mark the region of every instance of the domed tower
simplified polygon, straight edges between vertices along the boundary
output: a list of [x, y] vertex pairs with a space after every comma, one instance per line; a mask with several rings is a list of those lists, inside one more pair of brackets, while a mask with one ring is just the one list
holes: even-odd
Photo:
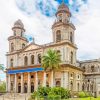
[[74, 41], [75, 27], [71, 22], [70, 20], [71, 16], [71, 13], [68, 7], [64, 2], [64, 0], [59, 6], [57, 11], [56, 14], [56, 20], [52, 26], [53, 36], [53, 42], [56, 44], [65, 44], [66, 46], [66, 51], [64, 52], [67, 52], [66, 57], [66, 62], [73, 64], [77, 63], [76, 62], [76, 52], [77, 48]]
[[18, 20], [14, 23], [13, 29], [12, 27], [13, 32], [13, 36], [11, 36], [8, 38], [9, 44], [9, 52], [12, 52], [20, 50], [24, 48], [28, 42], [26, 38], [24, 37], [24, 33], [25, 31], [24, 26], [21, 20], [20, 19]]
[[56, 15], [56, 20], [54, 24], [52, 25], [53, 35], [53, 41], [56, 42], [68, 41], [72, 43], [74, 43], [74, 33], [75, 27], [70, 21], [71, 14], [69, 8], [68, 7], [64, 2], [64, 1], [59, 5]]

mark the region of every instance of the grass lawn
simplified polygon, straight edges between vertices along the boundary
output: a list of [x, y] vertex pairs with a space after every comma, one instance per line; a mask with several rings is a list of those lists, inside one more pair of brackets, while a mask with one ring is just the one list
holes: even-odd
[[[100, 100], [100, 97], [96, 98], [90, 97], [86, 98], [76, 98], [64, 99], [60, 99], [63, 100]], [[38, 99], [41, 100], [45, 100], [43, 99]], [[30, 98], [30, 100], [31, 100], [31, 99]], [[33, 100], [33, 99], [32, 98], [32, 100]]]
[[90, 98], [83, 98], [81, 99], [80, 97], [80, 100], [100, 100], [100, 96], [99, 98], [94, 98], [90, 97], [92, 98], [88, 97]]
[[100, 97], [96, 98], [90, 97], [86, 98], [80, 98], [68, 99], [66, 100], [100, 100]]

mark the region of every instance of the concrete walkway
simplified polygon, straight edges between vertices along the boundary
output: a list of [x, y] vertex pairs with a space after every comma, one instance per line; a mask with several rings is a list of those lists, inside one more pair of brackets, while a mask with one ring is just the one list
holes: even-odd
[[0, 96], [0, 100], [28, 100], [28, 98], [29, 98], [31, 94], [17, 94], [11, 93], [7, 93], [5, 94]]

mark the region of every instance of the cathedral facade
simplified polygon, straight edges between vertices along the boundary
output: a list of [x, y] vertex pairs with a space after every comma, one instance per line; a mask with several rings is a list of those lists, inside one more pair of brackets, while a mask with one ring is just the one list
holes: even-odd
[[[39, 45], [34, 42], [30, 43], [30, 44], [24, 36], [25, 31], [24, 26], [24, 25], [21, 20], [17, 20], [14, 24], [13, 29], [12, 27], [13, 35], [8, 38], [9, 44], [9, 53], [8, 51], [6, 55], [7, 57], [7, 62], [6, 79], [7, 83], [6, 88], [7, 86], [7, 92], [24, 93], [29, 93], [33, 92], [37, 90], [39, 86], [46, 86], [51, 87], [58, 86], [63, 87], [72, 91], [80, 91], [84, 90], [85, 91], [89, 91], [93, 93], [95, 93], [99, 95], [100, 90], [98, 90], [99, 88], [95, 87], [98, 85], [99, 87], [99, 84], [96, 78], [99, 77], [100, 70], [98, 69], [99, 70], [96, 69], [94, 65], [90, 64], [90, 62], [86, 61], [77, 62], [76, 57], [77, 47], [75, 43], [75, 26], [71, 22], [70, 20], [71, 14], [68, 7], [63, 3], [58, 7], [58, 9], [56, 13], [56, 20], [52, 26], [52, 28], [53, 42], [47, 44], [41, 45]], [[61, 60], [60, 67], [61, 68], [56, 71], [55, 70], [54, 82], [52, 81], [53, 77], [52, 76], [51, 71], [44, 71], [41, 64], [41, 57], [50, 49], [55, 50], [59, 52], [61, 56]], [[89, 69], [89, 71], [92, 67], [92, 72], [91, 70], [88, 74], [88, 70], [86, 66], [90, 66]], [[98, 67], [99, 68], [99, 65], [97, 63]], [[97, 74], [96, 70], [97, 71], [99, 72]], [[96, 73], [96, 76], [93, 75]], [[97, 88], [97, 91], [96, 89], [94, 88]]]

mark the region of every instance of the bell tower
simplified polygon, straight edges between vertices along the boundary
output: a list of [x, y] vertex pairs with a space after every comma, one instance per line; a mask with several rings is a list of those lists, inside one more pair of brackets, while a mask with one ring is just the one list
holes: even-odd
[[[75, 27], [71, 22], [70, 17], [71, 19], [71, 13], [68, 7], [64, 2], [64, 0], [63, 0], [61, 4], [59, 6], [57, 11], [55, 15], [56, 17], [56, 19], [53, 25], [52, 24], [53, 39], [53, 43], [55, 44], [66, 44], [65, 49], [66, 47], [66, 51], [65, 52], [67, 53], [66, 56], [66, 61], [64, 61], [70, 64], [75, 64], [76, 62], [76, 52], [77, 48], [75, 44], [74, 37], [75, 31]], [[62, 53], [65, 54], [64, 52]], [[61, 45], [63, 46], [65, 45]]]
[[21, 20], [20, 19], [18, 20], [14, 23], [13, 29], [12, 27], [13, 35], [14, 36], [10, 36], [8, 39], [9, 43], [9, 52], [14, 52], [22, 49], [26, 46], [28, 42], [26, 38], [24, 37], [24, 33], [25, 31], [24, 26]]
[[70, 19], [71, 15], [70, 11], [68, 7], [64, 2], [64, 0], [59, 6], [57, 11], [56, 14], [56, 19], [53, 25], [52, 24], [53, 38], [53, 42], [57, 42], [68, 41], [72, 43], [74, 43], [74, 36], [75, 26], [71, 23]]

